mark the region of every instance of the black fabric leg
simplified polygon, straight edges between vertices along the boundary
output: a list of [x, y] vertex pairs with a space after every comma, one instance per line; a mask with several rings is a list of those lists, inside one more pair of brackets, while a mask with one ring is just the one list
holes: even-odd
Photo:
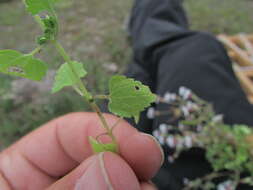
[[[137, 0], [133, 9], [130, 26], [134, 54], [133, 58], [134, 62], [128, 69], [127, 75], [141, 81], [146, 84], [150, 85], [152, 90], [156, 93], [162, 96], [167, 92], [177, 92], [180, 86], [184, 86], [193, 90], [197, 95], [213, 104], [216, 112], [224, 114], [226, 123], [233, 124], [245, 124], [253, 126], [253, 107], [248, 101], [232, 69], [232, 65], [224, 47], [216, 38], [209, 34], [200, 32], [194, 32], [187, 29], [187, 21], [180, 0]], [[182, 180], [184, 177], [192, 179], [205, 174], [211, 170], [204, 157], [204, 151], [197, 149], [184, 153], [174, 164], [169, 164], [167, 160], [159, 173], [154, 179], [160, 190], [178, 190], [182, 189]], [[143, 115], [141, 119], [141, 124], [137, 127], [142, 131], [151, 133], [155, 129], [164, 122], [162, 118], [156, 119], [153, 121], [149, 120]], [[157, 109], [163, 109], [161, 105], [157, 105]], [[167, 152], [166, 147], [163, 148]]]
[[216, 112], [219, 113], [224, 114], [226, 123], [233, 124], [244, 124], [253, 125], [253, 106], [248, 101], [233, 71], [231, 62], [222, 44], [214, 37], [209, 34], [197, 32], [189, 36], [178, 39], [176, 41], [170, 42], [163, 46], [156, 48], [154, 56], [158, 59], [154, 60], [157, 66], [157, 74], [156, 93], [163, 96], [166, 91], [173, 92], [177, 92], [180, 86], [185, 86], [193, 90], [197, 95], [213, 104]]

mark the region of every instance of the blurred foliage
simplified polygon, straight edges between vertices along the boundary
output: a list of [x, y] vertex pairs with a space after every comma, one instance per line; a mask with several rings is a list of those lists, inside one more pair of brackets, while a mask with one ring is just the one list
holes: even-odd
[[[125, 33], [123, 29], [123, 24], [132, 4], [132, 0], [108, 0], [102, 4], [100, 0], [86, 0], [82, 1], [74, 0], [62, 0], [62, 2], [58, 7], [63, 28], [61, 28], [60, 37], [63, 45], [73, 57], [75, 59], [85, 63], [88, 70], [91, 74], [88, 75], [89, 87], [93, 92], [102, 93], [107, 90], [107, 82], [110, 76], [114, 73], [122, 73], [126, 65], [130, 62], [131, 52], [127, 42]], [[11, 78], [4, 75], [0, 75], [0, 149], [6, 146], [43, 123], [55, 117], [69, 112], [76, 111], [86, 110], [86, 106], [71, 90], [61, 94], [52, 95], [49, 90], [45, 90], [40, 94], [35, 91], [33, 97], [17, 103], [13, 97], [22, 96], [26, 96], [25, 91], [21, 94], [15, 94], [13, 87], [13, 80], [17, 80], [17, 78]], [[253, 15], [252, 10], [252, 2], [245, 0], [185, 0], [185, 4], [190, 16], [193, 29], [199, 29], [216, 33], [225, 33], [251, 32], [251, 22]], [[21, 1], [15, 0], [0, 4], [0, 49], [15, 49], [22, 52], [29, 52], [35, 47], [34, 39], [42, 33], [33, 20], [31, 16], [27, 14]], [[53, 51], [51, 47], [48, 47], [45, 53], [41, 53], [40, 57], [48, 63], [52, 71], [62, 63], [62, 59]], [[46, 98], [46, 101], [36, 101]], [[47, 56], [49, 51], [51, 57]], [[26, 93], [31, 93], [28, 89]]]
[[252, 33], [252, 27], [253, 11], [252, 13], [253, 6], [253, 2], [249, 0], [185, 0], [186, 8], [189, 14], [191, 28], [195, 30], [200, 30], [210, 32], [216, 34], [224, 33], [229, 34], [234, 34], [243, 32], [248, 33]]

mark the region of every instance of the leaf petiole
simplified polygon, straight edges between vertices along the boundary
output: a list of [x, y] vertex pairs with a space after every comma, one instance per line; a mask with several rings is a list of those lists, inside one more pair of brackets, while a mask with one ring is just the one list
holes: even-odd
[[44, 23], [42, 21], [41, 17], [39, 15], [35, 15], [34, 18], [37, 23], [38, 23], [42, 30], [46, 29], [45, 28]]
[[106, 100], [104, 99], [109, 100], [109, 95], [96, 95], [95, 94], [94, 99], [101, 99]]
[[33, 50], [33, 51], [26, 55], [30, 55], [33, 56], [38, 53], [42, 50], [42, 46], [38, 46], [38, 47]]

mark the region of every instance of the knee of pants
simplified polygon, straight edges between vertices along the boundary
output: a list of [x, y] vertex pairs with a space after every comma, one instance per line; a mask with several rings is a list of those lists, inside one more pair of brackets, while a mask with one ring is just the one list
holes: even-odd
[[230, 61], [228, 57], [225, 49], [221, 42], [214, 36], [208, 33], [202, 32], [197, 32], [185, 37], [168, 46], [169, 47], [163, 57], [163, 61], [168, 62], [165, 64], [170, 64], [175, 68], [183, 67], [187, 68], [192, 67], [206, 67], [206, 65], [210, 65], [217, 64], [221, 65], [224, 63], [229, 63]]
[[221, 44], [215, 37], [207, 33], [199, 32], [178, 41], [174, 44], [170, 45], [165, 54], [163, 54], [159, 62], [158, 72], [157, 75], [165, 80], [170, 81], [178, 81], [190, 83], [198, 83], [204, 80], [216, 81], [219, 78], [225, 78], [229, 75], [233, 75], [232, 70], [231, 64], [230, 60], [226, 57], [226, 53], [223, 46]]
[[217, 37], [209, 33], [205, 32], [196, 32], [195, 35], [192, 36], [192, 42], [196, 44], [197, 46], [197, 50], [200, 50], [200, 52], [206, 51], [207, 52], [217, 52], [222, 53], [226, 52], [225, 48], [221, 42], [219, 41]]

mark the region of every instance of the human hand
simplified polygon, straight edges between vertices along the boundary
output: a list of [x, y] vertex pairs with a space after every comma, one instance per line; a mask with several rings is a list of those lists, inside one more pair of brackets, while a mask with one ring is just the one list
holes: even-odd
[[[40, 190], [44, 189], [51, 190], [153, 190], [156, 188], [151, 185], [148, 182], [155, 174], [163, 161], [163, 155], [160, 147], [152, 137], [139, 132], [127, 123], [123, 121], [115, 128], [114, 133], [118, 141], [120, 149], [120, 155], [107, 152], [94, 155], [88, 141], [89, 136], [95, 137], [104, 132], [100, 125], [97, 115], [93, 113], [73, 113], [54, 120], [46, 124], [23, 138], [0, 154], [0, 190]], [[117, 118], [113, 116], [106, 114], [106, 119], [111, 126], [116, 122]], [[109, 142], [108, 137], [104, 136], [100, 138], [102, 142]]]

